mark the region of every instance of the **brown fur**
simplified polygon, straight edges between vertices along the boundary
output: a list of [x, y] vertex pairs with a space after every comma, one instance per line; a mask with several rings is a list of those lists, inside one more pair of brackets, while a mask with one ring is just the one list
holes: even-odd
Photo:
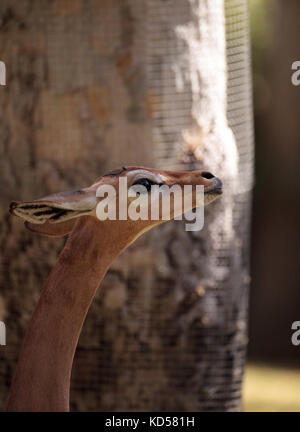
[[[43, 290], [30, 322], [13, 379], [7, 406], [7, 411], [68, 411], [70, 381], [73, 359], [78, 340], [86, 315], [100, 283], [110, 265], [122, 251], [136, 239], [143, 232], [161, 222], [161, 221], [100, 221], [94, 216], [81, 216], [82, 209], [95, 212], [92, 203], [97, 204], [95, 193], [100, 182], [117, 184], [118, 175], [102, 178], [89, 188], [69, 193], [58, 194], [28, 203], [12, 203], [10, 212], [25, 219], [27, 228], [44, 235], [59, 236], [72, 232], [57, 262], [44, 286]], [[159, 173], [167, 177], [166, 184], [204, 184], [210, 194], [215, 180], [207, 180], [201, 177], [201, 171], [186, 172], [163, 171], [147, 168], [147, 170]], [[71, 212], [71, 219], [65, 221], [46, 219], [53, 209], [66, 209]], [[40, 215], [34, 215], [46, 206], [45, 223], [41, 223]], [[128, 167], [126, 171], [122, 170], [120, 174], [125, 176], [127, 172], [142, 167]], [[215, 182], [216, 186], [220, 187], [220, 183]]]

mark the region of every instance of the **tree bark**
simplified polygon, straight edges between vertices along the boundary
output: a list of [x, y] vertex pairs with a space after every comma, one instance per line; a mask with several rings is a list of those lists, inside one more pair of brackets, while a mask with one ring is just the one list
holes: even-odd
[[61, 0], [45, 2], [4, 0], [0, 5], [1, 22], [0, 57], [7, 65], [7, 86], [1, 89], [1, 170], [2, 280], [1, 299], [7, 330], [7, 347], [2, 351], [0, 365], [2, 401], [5, 396], [21, 341], [40, 289], [62, 245], [62, 241], [41, 239], [25, 231], [20, 222], [8, 216], [5, 210], [12, 199], [29, 200], [52, 192], [84, 186], [109, 169], [126, 164], [156, 165], [164, 168], [205, 167], [224, 180], [225, 196], [207, 209], [203, 232], [185, 232], [183, 222], [168, 223], [143, 236], [113, 264], [88, 315], [75, 357], [71, 391], [72, 410], [152, 410], [156, 411], [235, 410], [240, 408], [240, 395], [246, 339], [245, 317], [247, 270], [242, 253], [246, 255], [240, 225], [245, 218], [248, 189], [238, 175], [237, 145], [227, 122], [225, 21], [223, 0], [167, 0], [105, 0], [101, 1]]

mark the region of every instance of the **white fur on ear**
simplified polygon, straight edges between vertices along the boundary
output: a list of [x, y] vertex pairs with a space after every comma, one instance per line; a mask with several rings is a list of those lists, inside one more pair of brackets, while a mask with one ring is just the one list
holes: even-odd
[[85, 189], [51, 195], [31, 202], [12, 202], [10, 206], [10, 213], [15, 215], [33, 224], [55, 223], [59, 223], [85, 215], [89, 215], [95, 212], [96, 202], [96, 195], [95, 190], [89, 188]]
[[44, 224], [45, 222], [52, 223], [58, 223], [81, 216], [86, 215], [91, 213], [91, 210], [88, 209], [84, 210], [77, 210], [67, 209], [62, 206], [59, 206], [55, 203], [46, 203], [35, 201], [34, 202], [18, 203], [15, 202], [11, 203], [10, 210], [11, 214], [13, 214], [25, 220], [34, 224]]

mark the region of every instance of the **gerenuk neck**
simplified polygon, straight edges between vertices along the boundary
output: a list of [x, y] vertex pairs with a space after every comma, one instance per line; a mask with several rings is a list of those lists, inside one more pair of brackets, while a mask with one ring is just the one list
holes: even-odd
[[85, 217], [78, 221], [44, 287], [40, 298], [29, 324], [13, 380], [7, 405], [7, 411], [69, 411], [70, 378], [75, 350], [86, 315], [99, 285], [112, 261], [120, 254], [127, 244], [127, 239], [114, 239], [111, 230], [103, 230], [101, 223], [92, 217]]

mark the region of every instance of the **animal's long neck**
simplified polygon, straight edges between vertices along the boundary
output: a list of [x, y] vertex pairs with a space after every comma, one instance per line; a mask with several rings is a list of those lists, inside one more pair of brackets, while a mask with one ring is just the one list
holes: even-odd
[[29, 325], [12, 384], [7, 406], [7, 411], [69, 411], [69, 393], [71, 372], [74, 354], [83, 323], [96, 291], [110, 264], [126, 246], [127, 239], [117, 241], [109, 237], [112, 233], [96, 233], [99, 228], [99, 222], [88, 216], [77, 223], [46, 283]]

